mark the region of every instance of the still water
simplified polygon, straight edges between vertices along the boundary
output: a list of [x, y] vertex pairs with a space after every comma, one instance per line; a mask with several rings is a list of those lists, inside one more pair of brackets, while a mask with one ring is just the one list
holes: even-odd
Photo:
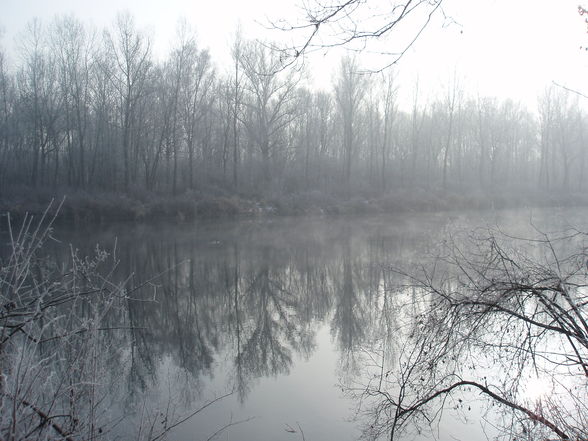
[[[72, 248], [81, 255], [92, 254], [97, 245], [108, 252], [116, 264], [110, 278], [124, 283], [130, 298], [115, 319], [131, 329], [126, 337], [113, 341], [112, 374], [118, 379], [111, 392], [120, 396], [113, 412], [124, 417], [114, 429], [122, 439], [130, 435], [139, 420], [164, 418], [158, 409], [166, 409], [167, 418], [180, 420], [213, 399], [231, 393], [178, 426], [169, 437], [176, 440], [207, 440], [225, 426], [215, 439], [228, 440], [356, 440], [371, 416], [357, 412], [358, 402], [346, 392], [355, 385], [361, 385], [369, 359], [367, 350], [384, 335], [394, 335], [397, 319], [389, 305], [406, 280], [389, 268], [402, 268], [409, 272], [435, 254], [439, 245], [455, 232], [496, 225], [513, 234], [528, 234], [536, 227], [544, 231], [560, 231], [571, 225], [588, 230], [588, 209], [388, 215], [369, 217], [263, 219], [185, 224], [113, 225], [93, 231], [57, 231], [55, 235], [61, 242], [51, 249], [57, 259], [66, 260]], [[484, 440], [489, 429], [481, 427], [475, 408], [466, 421], [448, 418], [435, 433], [441, 439]]]

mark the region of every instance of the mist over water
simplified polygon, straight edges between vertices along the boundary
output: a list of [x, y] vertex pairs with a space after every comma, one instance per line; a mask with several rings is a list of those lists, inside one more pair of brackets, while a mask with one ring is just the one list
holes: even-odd
[[[402, 325], [408, 318], [406, 307], [412, 294], [403, 287], [409, 281], [390, 268], [413, 270], [432, 261], [440, 246], [452, 235], [493, 224], [515, 235], [535, 235], [529, 221], [546, 232], [562, 231], [570, 225], [585, 226], [585, 209], [559, 211], [541, 210], [395, 215], [349, 218], [287, 218], [214, 223], [145, 225], [132, 227], [122, 224], [95, 230], [93, 235], [56, 232], [64, 243], [70, 242], [83, 254], [91, 253], [97, 242], [118, 260], [114, 278], [126, 279], [131, 298], [117, 319], [134, 330], [112, 343], [119, 356], [113, 368], [120, 382], [113, 394], [121, 394], [121, 407], [114, 412], [129, 415], [115, 430], [130, 434], [142, 407], [172, 406], [176, 415], [183, 415], [214, 397], [234, 392], [173, 431], [173, 439], [205, 439], [230, 422], [247, 421], [226, 429], [226, 436], [245, 440], [266, 439], [291, 439], [302, 431], [307, 439], [357, 439], [371, 415], [356, 414], [358, 403], [349, 396], [349, 389], [362, 384], [370, 370], [370, 353], [386, 338], [394, 342], [386, 356], [393, 360], [403, 341]], [[483, 405], [479, 403], [465, 415], [470, 418], [465, 426], [449, 406], [441, 427], [443, 436], [468, 434], [468, 439], [484, 439], [478, 427]], [[67, 248], [54, 243], [53, 259], [67, 261]]]
[[[145, 2], [120, 0], [97, 4], [50, 2], [9, 0], [4, 10], [11, 40], [4, 40], [0, 22], [0, 438], [12, 441], [211, 440], [442, 440], [588, 439], [588, 261], [587, 124], [584, 46], [588, 9], [565, 0], [556, 6], [525, 0], [494, 0], [489, 7], [465, 0], [286, 2], [259, 0], [202, 5], [192, 1]], [[172, 32], [171, 15], [182, 15]], [[39, 17], [23, 23], [34, 8]]]

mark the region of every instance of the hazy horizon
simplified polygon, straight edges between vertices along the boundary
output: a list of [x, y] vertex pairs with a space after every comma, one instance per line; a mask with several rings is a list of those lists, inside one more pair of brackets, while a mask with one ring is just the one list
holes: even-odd
[[[459, 0], [444, 0], [443, 12], [436, 15], [419, 39], [394, 68], [401, 88], [399, 99], [401, 103], [411, 103], [413, 86], [418, 81], [420, 94], [426, 99], [433, 99], [445, 93], [444, 89], [456, 76], [466, 93], [520, 101], [532, 111], [536, 111], [537, 97], [554, 82], [584, 93], [583, 80], [588, 72], [588, 55], [582, 48], [586, 41], [586, 26], [577, 10], [577, 3], [570, 0], [533, 2], [526, 0], [513, 3], [505, 0], [492, 0], [484, 3]], [[37, 0], [16, 1], [6, 0], [0, 26], [5, 31], [0, 44], [7, 51], [9, 66], [18, 64], [16, 47], [27, 23], [36, 17], [47, 25], [57, 16], [72, 15], [88, 26], [93, 26], [99, 34], [106, 28], [112, 28], [117, 13], [127, 11], [135, 18], [138, 27], [150, 36], [156, 61], [165, 58], [173, 44], [179, 19], [184, 19], [195, 31], [199, 46], [210, 50], [212, 59], [221, 73], [230, 66], [230, 45], [238, 26], [245, 38], [283, 43], [293, 36], [276, 29], [270, 29], [270, 21], [288, 20], [294, 23], [301, 18], [299, 3], [294, 0], [282, 1], [256, 0], [245, 3], [237, 1], [218, 3], [172, 0], [164, 3], [130, 0], [95, 3], [85, 1], [59, 0], [48, 2]], [[327, 52], [311, 54], [305, 67], [314, 87], [331, 91], [339, 61], [345, 50], [333, 49]], [[367, 48], [359, 57], [359, 64], [367, 69], [378, 69], [386, 65], [387, 57], [370, 52], [385, 50], [400, 33], [394, 33], [389, 39]]]

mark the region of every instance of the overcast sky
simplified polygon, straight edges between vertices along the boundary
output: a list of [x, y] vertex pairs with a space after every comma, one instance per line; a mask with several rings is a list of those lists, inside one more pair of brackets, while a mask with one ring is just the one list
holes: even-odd
[[[421, 92], [428, 94], [442, 94], [455, 71], [468, 92], [520, 100], [531, 107], [535, 105], [537, 96], [545, 86], [554, 81], [587, 93], [588, 52], [579, 48], [588, 44], [586, 27], [577, 11], [578, 0], [445, 0], [444, 9], [459, 25], [446, 25], [450, 22], [439, 16], [409, 53], [403, 59], [398, 67], [400, 83], [412, 87], [418, 75]], [[48, 22], [56, 15], [72, 14], [100, 29], [112, 23], [117, 12], [127, 10], [132, 13], [140, 27], [147, 29], [152, 36], [156, 53], [160, 56], [170, 47], [179, 17], [183, 17], [195, 27], [201, 45], [209, 48], [220, 69], [229, 58], [229, 44], [239, 22], [246, 36], [276, 39], [281, 38], [280, 31], [268, 31], [261, 25], [267, 22], [266, 17], [276, 19], [294, 14], [300, 0], [104, 0], [0, 0], [0, 25], [4, 30], [3, 45], [12, 57], [14, 40], [29, 20], [36, 16]], [[332, 54], [323, 60], [321, 56], [315, 56], [310, 71], [319, 87], [328, 87], [332, 74], [330, 65], [336, 63], [336, 57]], [[366, 63], [373, 63], [377, 58], [372, 57]], [[377, 0], [382, 5], [391, 0]]]

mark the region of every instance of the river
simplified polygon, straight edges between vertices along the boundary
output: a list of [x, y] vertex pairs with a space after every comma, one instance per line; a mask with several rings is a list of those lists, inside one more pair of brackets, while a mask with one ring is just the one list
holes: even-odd
[[[178, 420], [216, 397], [231, 393], [172, 430], [170, 440], [206, 440], [225, 425], [232, 425], [217, 435], [221, 440], [356, 440], [373, 415], [358, 412], [357, 398], [348, 391], [364, 383], [369, 351], [385, 333], [394, 335], [394, 308], [383, 308], [389, 296], [394, 296], [407, 281], [389, 268], [402, 268], [409, 271], [429, 259], [450, 235], [490, 225], [518, 235], [560, 231], [572, 225], [580, 229], [588, 229], [588, 209], [522, 209], [492, 212], [417, 213], [363, 217], [271, 218], [228, 221], [148, 225], [114, 224], [87, 231], [56, 230], [55, 235], [61, 242], [52, 244], [51, 252], [56, 260], [67, 261], [73, 249], [80, 255], [93, 255], [97, 245], [110, 254], [104, 266], [113, 281], [125, 284], [129, 299], [117, 318], [131, 329], [130, 334], [113, 342], [112, 370], [117, 380], [112, 393], [119, 396], [114, 412], [126, 416], [114, 429], [123, 438], [132, 433], [138, 420], [156, 417], [156, 409], [166, 409], [166, 418]], [[480, 410], [472, 409], [469, 418], [444, 418], [435, 433], [442, 439], [486, 440]]]

